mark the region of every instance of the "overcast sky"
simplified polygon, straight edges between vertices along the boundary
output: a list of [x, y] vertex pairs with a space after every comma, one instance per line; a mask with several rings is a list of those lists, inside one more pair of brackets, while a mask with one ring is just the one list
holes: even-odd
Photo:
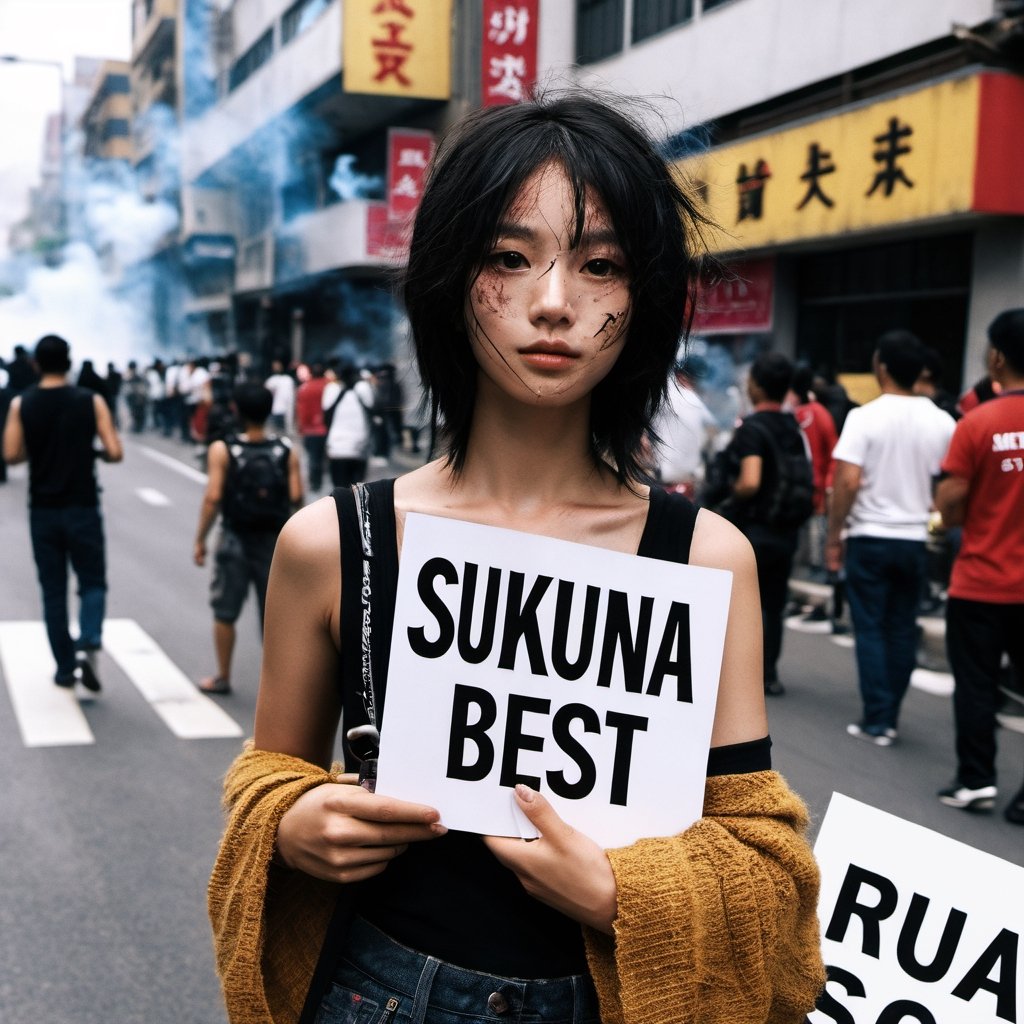
[[[71, 78], [75, 56], [129, 59], [131, 46], [131, 0], [0, 0], [0, 55], [62, 62], [65, 82]], [[37, 183], [46, 117], [61, 108], [57, 67], [0, 62], [0, 207], [0, 258], [6, 253], [7, 227], [23, 218], [26, 211], [28, 188]]]

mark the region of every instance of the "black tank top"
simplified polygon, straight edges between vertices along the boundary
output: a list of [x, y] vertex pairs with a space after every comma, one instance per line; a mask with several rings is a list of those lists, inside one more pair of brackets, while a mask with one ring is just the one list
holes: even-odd
[[89, 507], [98, 505], [98, 487], [96, 478], [93, 440], [96, 434], [96, 420], [92, 392], [82, 388], [68, 385], [54, 388], [30, 387], [21, 397], [20, 413], [29, 461], [29, 504], [37, 508]]
[[[353, 910], [403, 945], [471, 970], [518, 978], [550, 978], [585, 973], [587, 968], [580, 924], [529, 896], [514, 874], [495, 859], [478, 835], [454, 831], [439, 839], [413, 844], [381, 874], [355, 887]], [[345, 727], [366, 722], [361, 696], [361, 651], [360, 647], [362, 559], [359, 523], [351, 490], [334, 491], [339, 517], [343, 587], [340, 624], [343, 638], [340, 677]], [[374, 528], [375, 582], [383, 600], [373, 603], [372, 653], [374, 687], [382, 718], [398, 568], [392, 479], [368, 484], [370, 513]], [[686, 564], [698, 510], [684, 497], [652, 488], [647, 518], [637, 554]], [[766, 740], [720, 748], [709, 758], [709, 775], [770, 768]], [[353, 763], [344, 744], [346, 760]]]

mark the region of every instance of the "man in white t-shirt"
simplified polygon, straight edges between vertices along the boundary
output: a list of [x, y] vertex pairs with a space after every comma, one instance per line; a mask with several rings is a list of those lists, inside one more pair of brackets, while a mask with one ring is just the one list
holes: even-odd
[[273, 402], [271, 415], [268, 421], [271, 427], [279, 432], [285, 432], [291, 430], [294, 420], [294, 410], [296, 390], [296, 381], [285, 369], [284, 363], [280, 360], [273, 360], [271, 374], [264, 383], [273, 396]]
[[848, 734], [880, 746], [889, 746], [897, 737], [898, 714], [916, 661], [918, 603], [926, 573], [927, 524], [933, 504], [933, 485], [955, 427], [954, 420], [925, 396], [915, 396], [912, 390], [924, 364], [924, 348], [915, 336], [905, 331], [891, 331], [879, 338], [872, 365], [882, 392], [880, 397], [850, 412], [833, 453], [835, 470], [826, 549], [827, 568], [836, 572], [845, 565], [847, 594], [856, 637], [856, 655], [863, 710], [861, 720], [848, 726]]
[[678, 370], [674, 384], [670, 384], [666, 402], [653, 426], [659, 440], [654, 452], [660, 481], [665, 487], [679, 490], [691, 497], [704, 476], [704, 454], [716, 426], [713, 415], [695, 390], [683, 371]]

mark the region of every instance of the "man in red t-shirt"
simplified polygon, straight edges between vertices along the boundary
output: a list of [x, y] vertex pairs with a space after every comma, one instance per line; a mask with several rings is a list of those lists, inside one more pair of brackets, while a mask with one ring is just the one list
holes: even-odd
[[319, 492], [323, 482], [327, 428], [322, 404], [324, 391], [327, 382], [323, 365], [315, 362], [311, 368], [309, 378], [301, 383], [296, 393], [295, 406], [296, 427], [302, 439], [306, 454], [306, 466], [309, 492]]
[[[938, 794], [945, 805], [971, 810], [991, 810], [996, 800], [995, 737], [999, 674], [1003, 652], [1007, 653], [1019, 677], [1024, 670], [1024, 312], [1024, 308], [1002, 312], [989, 326], [989, 367], [993, 381], [1000, 385], [1000, 394], [966, 414], [958, 424], [941, 468], [946, 476], [938, 486], [935, 502], [946, 526], [962, 524], [962, 546], [953, 567], [948, 599], [946, 643], [955, 680], [954, 709], [958, 771], [956, 781]], [[1008, 821], [1024, 825], [1024, 786], [1004, 812]]]
[[796, 402], [792, 411], [807, 441], [811, 459], [813, 476], [813, 514], [807, 525], [809, 565], [824, 575], [824, 550], [827, 528], [826, 494], [831, 482], [832, 456], [838, 437], [833, 415], [817, 399], [812, 390], [813, 372], [809, 366], [802, 364], [795, 369], [791, 385]]

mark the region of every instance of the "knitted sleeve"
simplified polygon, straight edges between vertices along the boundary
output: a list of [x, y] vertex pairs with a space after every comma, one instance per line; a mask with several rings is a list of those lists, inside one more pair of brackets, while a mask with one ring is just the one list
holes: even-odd
[[297, 871], [287, 871], [272, 864], [277, 828], [282, 816], [302, 794], [313, 787], [337, 779], [319, 767], [287, 755], [253, 749], [250, 742], [232, 764], [225, 779], [224, 798], [228, 819], [208, 888], [208, 911], [212, 925], [216, 963], [230, 1024], [293, 1024], [298, 1020], [336, 899], [338, 888]]
[[680, 836], [642, 840], [629, 847], [608, 852], [618, 887], [618, 910], [614, 938], [585, 928], [588, 961], [599, 995], [604, 1024], [802, 1024], [825, 982], [816, 912], [819, 883], [818, 869], [803, 834], [808, 820], [805, 807], [775, 771], [708, 777], [703, 817]]

